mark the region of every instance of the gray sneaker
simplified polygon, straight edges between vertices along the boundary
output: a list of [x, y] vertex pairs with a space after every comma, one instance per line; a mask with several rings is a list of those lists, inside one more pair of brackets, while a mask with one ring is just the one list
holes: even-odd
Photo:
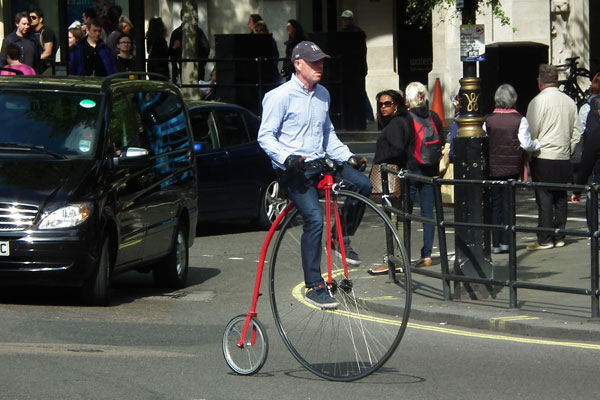
[[321, 308], [326, 309], [331, 309], [339, 307], [339, 302], [330, 294], [329, 290], [321, 285], [317, 287], [309, 288], [305, 294], [305, 299], [308, 303]]
[[[357, 253], [351, 247], [349, 241], [348, 244], [344, 243], [344, 248], [346, 255], [346, 261], [348, 264], [357, 265], [361, 264], [361, 261]], [[340, 257], [341, 259], [341, 252], [339, 249], [339, 245], [337, 242], [333, 242], [333, 246], [334, 254]]]

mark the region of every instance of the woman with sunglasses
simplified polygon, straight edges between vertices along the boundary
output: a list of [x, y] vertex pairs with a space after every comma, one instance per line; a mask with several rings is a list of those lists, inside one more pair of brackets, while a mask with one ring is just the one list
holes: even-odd
[[[387, 163], [396, 165], [401, 169], [406, 167], [407, 156], [410, 136], [404, 95], [398, 91], [389, 89], [380, 92], [376, 95], [377, 107], [377, 118], [378, 126], [381, 131], [377, 141], [373, 164]], [[388, 274], [388, 266], [384, 259], [384, 263], [380, 266], [369, 268], [367, 272], [372, 275]], [[390, 198], [393, 207], [400, 208], [401, 198]], [[392, 221], [398, 229], [398, 223], [396, 215], [392, 213]]]

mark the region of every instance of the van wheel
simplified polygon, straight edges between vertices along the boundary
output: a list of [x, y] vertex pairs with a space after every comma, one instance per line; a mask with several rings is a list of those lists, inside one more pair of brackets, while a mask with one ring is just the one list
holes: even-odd
[[163, 260], [154, 265], [153, 270], [153, 277], [155, 286], [163, 288], [176, 289], [180, 289], [185, 287], [188, 273], [189, 253], [186, 225], [179, 222], [176, 232], [172, 249], [169, 255]]
[[81, 295], [83, 303], [90, 306], [108, 306], [110, 302], [110, 264], [109, 241], [107, 236], [102, 241], [102, 245], [98, 262], [95, 272], [88, 278], [81, 289]]
[[258, 220], [258, 225], [263, 229], [269, 229], [279, 214], [281, 213], [288, 203], [288, 200], [283, 198], [281, 188], [279, 182], [275, 179], [269, 183], [264, 191], [261, 199]]

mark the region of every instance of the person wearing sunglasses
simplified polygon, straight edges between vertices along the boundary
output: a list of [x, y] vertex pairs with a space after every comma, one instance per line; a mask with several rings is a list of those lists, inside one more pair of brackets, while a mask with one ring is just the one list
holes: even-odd
[[45, 25], [44, 20], [44, 14], [42, 9], [38, 7], [31, 9], [29, 13], [30, 23], [30, 28], [32, 32], [32, 37], [40, 49], [41, 73], [50, 68], [54, 65], [56, 53], [57, 53], [58, 47], [56, 35], [52, 29]]
[[[378, 127], [381, 131], [376, 143], [376, 146], [372, 168], [380, 168], [376, 165], [383, 163], [395, 165], [400, 169], [406, 168], [406, 163], [410, 139], [404, 95], [400, 91], [389, 89], [379, 92], [376, 96], [377, 113], [376, 111]], [[372, 275], [382, 275], [388, 273], [388, 266], [384, 259], [382, 265], [370, 268], [366, 271]], [[401, 197], [390, 198], [393, 207], [397, 208], [401, 208]], [[399, 231], [399, 223], [395, 214], [392, 214], [392, 221]]]

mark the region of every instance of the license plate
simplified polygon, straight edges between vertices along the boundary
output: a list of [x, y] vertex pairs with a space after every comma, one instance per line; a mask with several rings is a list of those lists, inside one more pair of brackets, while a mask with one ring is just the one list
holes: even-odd
[[9, 256], [10, 254], [9, 242], [7, 241], [0, 241], [0, 256]]

